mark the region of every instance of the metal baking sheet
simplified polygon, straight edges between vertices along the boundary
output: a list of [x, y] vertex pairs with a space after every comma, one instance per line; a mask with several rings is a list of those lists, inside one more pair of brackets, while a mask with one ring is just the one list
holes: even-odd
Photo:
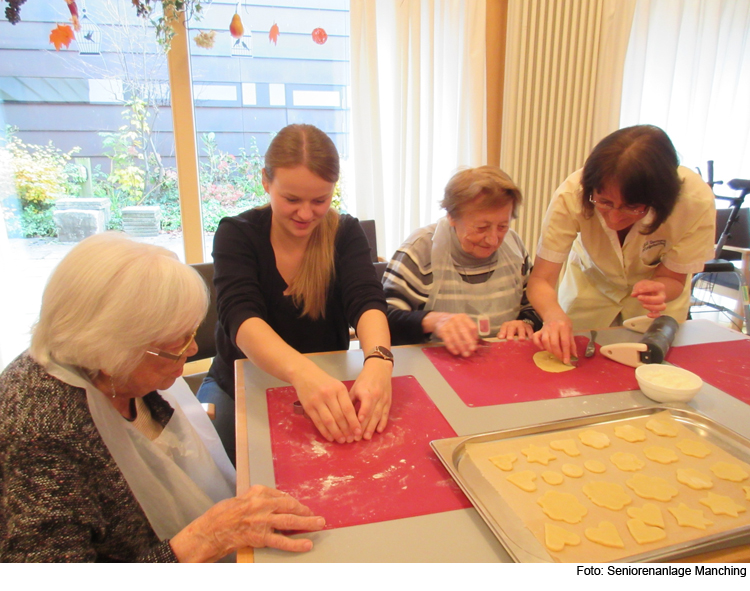
[[[745, 463], [750, 463], [750, 441], [684, 405], [658, 406], [601, 414], [525, 427], [432, 441], [431, 446], [451, 475], [467, 496], [483, 519], [514, 561], [519, 562], [556, 562], [545, 547], [524, 524], [522, 520], [467, 456], [466, 445], [555, 433], [572, 429], [602, 425], [648, 417], [667, 410], [674, 420], [705, 442], [713, 444]], [[631, 556], [615, 562], [653, 562], [676, 559], [698, 553], [711, 551], [750, 542], [750, 526], [744, 526], [735, 529], [705, 536], [687, 543], [676, 544]]]

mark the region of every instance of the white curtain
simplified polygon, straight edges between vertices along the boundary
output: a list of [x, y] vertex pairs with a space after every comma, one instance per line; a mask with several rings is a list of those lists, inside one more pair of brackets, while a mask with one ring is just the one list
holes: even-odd
[[716, 179], [750, 178], [750, 0], [638, 0], [625, 67], [621, 121], [622, 126], [649, 123], [662, 127], [671, 137], [685, 166], [701, 168], [705, 175], [706, 160], [715, 160]]
[[439, 205], [446, 182], [459, 167], [486, 164], [485, 0], [351, 0], [352, 133], [355, 182], [354, 199], [350, 209], [361, 219], [376, 220], [379, 254], [387, 259], [413, 230], [435, 221], [441, 214]]

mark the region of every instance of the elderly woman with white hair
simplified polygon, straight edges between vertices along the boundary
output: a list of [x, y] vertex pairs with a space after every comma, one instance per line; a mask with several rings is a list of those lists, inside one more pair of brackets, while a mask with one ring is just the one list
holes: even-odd
[[197, 351], [193, 336], [207, 309], [207, 292], [201, 277], [166, 249], [133, 241], [121, 235], [107, 232], [87, 239], [72, 249], [54, 271], [45, 289], [39, 322], [34, 329], [30, 350], [17, 357], [0, 376], [0, 561], [157, 561], [204, 562], [225, 558], [242, 546], [269, 547], [302, 552], [312, 548], [311, 540], [287, 538], [275, 530], [320, 530], [325, 521], [285, 493], [264, 487], [253, 487], [240, 497], [233, 497], [235, 473], [208, 418], [180, 376], [187, 356]]

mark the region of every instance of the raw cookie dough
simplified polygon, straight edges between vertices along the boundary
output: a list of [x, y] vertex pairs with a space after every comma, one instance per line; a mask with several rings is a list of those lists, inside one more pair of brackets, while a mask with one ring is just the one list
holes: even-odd
[[680, 503], [679, 507], [669, 507], [668, 510], [676, 519], [679, 525], [683, 527], [691, 527], [703, 530], [705, 530], [707, 525], [711, 525], [714, 523], [704, 517], [703, 511], [690, 509], [686, 504]]
[[748, 473], [739, 465], [726, 462], [719, 462], [710, 467], [710, 469], [718, 478], [733, 482], [741, 482], [748, 478]]
[[635, 475], [630, 479], [626, 481], [627, 486], [629, 487], [639, 496], [646, 499], [652, 499], [662, 501], [668, 501], [678, 494], [678, 490], [670, 485], [665, 479], [658, 477], [651, 477], [640, 473]]
[[560, 360], [552, 354], [546, 351], [538, 351], [533, 356], [533, 360], [537, 367], [544, 371], [548, 372], [557, 373], [569, 371], [576, 368], [572, 365], [566, 365]]
[[[580, 465], [572, 464], [563, 464], [562, 469], [563, 474], [569, 477], [576, 478], [580, 478], [584, 473], [583, 469]], [[747, 488], [750, 489], [750, 487]]]
[[666, 532], [661, 528], [648, 525], [639, 519], [632, 518], [627, 521], [627, 526], [632, 536], [638, 544], [645, 544], [659, 541], [666, 538]]
[[677, 443], [676, 447], [686, 455], [702, 459], [709, 455], [711, 452], [710, 448], [706, 446], [703, 442], [684, 439]]
[[586, 508], [580, 504], [574, 495], [567, 493], [563, 493], [553, 490], [548, 490], [543, 496], [537, 499], [537, 503], [541, 506], [545, 514], [552, 519], [565, 522], [571, 524], [579, 523], [588, 512]]
[[610, 460], [619, 470], [632, 472], [640, 470], [645, 466], [645, 462], [644, 462], [634, 454], [622, 452], [617, 452], [610, 456]]
[[707, 497], [699, 500], [700, 503], [710, 508], [715, 515], [728, 515], [734, 517], [738, 517], [739, 513], [747, 511], [745, 507], [736, 503], [729, 497], [709, 492]]
[[521, 450], [521, 452], [526, 456], [528, 463], [539, 463], [544, 465], [548, 465], [549, 461], [554, 460], [557, 458], [546, 446], [537, 446], [531, 443], [528, 447]]
[[512, 474], [506, 478], [507, 480], [521, 489], [527, 492], [533, 492], [537, 490], [537, 486], [534, 482], [537, 477], [533, 471], [527, 470]]
[[549, 550], [558, 552], [562, 550], [565, 545], [575, 546], [580, 544], [581, 538], [576, 534], [554, 524], [549, 523], [545, 523], [545, 544]]
[[619, 484], [607, 482], [593, 481], [583, 485], [582, 490], [587, 497], [596, 505], [616, 511], [631, 503], [632, 499]]
[[504, 454], [492, 457], [489, 458], [489, 461], [493, 463], [495, 466], [504, 471], [509, 471], [513, 469], [513, 464], [517, 459], [517, 455], [511, 452], [511, 453]]
[[563, 475], [558, 472], [553, 471], [549, 470], [551, 471], [546, 471], [541, 474], [542, 479], [548, 484], [553, 485], [558, 485], [562, 484], [564, 480]]
[[609, 547], [616, 548], [624, 548], [624, 544], [615, 526], [610, 522], [602, 521], [597, 528], [587, 528], [584, 533], [587, 538], [593, 542]]
[[[746, 486], [742, 488], [745, 493], [745, 498], [750, 501], [750, 486]], [[563, 471], [565, 471], [564, 468], [563, 466]]]
[[647, 429], [648, 429], [657, 435], [664, 437], [676, 437], [678, 433], [678, 428], [672, 421], [655, 418], [651, 418], [645, 425]]
[[646, 435], [644, 431], [632, 425], [618, 425], [614, 427], [615, 436], [631, 443], [645, 441]]
[[578, 437], [584, 445], [597, 449], [604, 449], [610, 445], [610, 439], [606, 434], [590, 429], [578, 433]]
[[679, 461], [677, 454], [673, 450], [658, 446], [651, 446], [644, 449], [643, 452], [646, 457], [651, 460], [663, 464], [667, 464]]
[[564, 439], [560, 440], [555, 440], [550, 442], [549, 447], [556, 451], [561, 451], [572, 457], [580, 456], [580, 452], [577, 447], [576, 443], [574, 439]]
[[681, 483], [686, 485], [695, 490], [709, 489], [713, 487], [713, 482], [709, 476], [693, 469], [677, 469], [676, 474], [677, 480]]
[[591, 472], [598, 474], [604, 473], [606, 470], [605, 464], [597, 460], [588, 460], [584, 462], [584, 467]]
[[629, 517], [639, 520], [648, 525], [664, 528], [665, 526], [662, 513], [657, 505], [650, 503], [646, 503], [640, 508], [632, 507], [627, 509], [627, 513]]

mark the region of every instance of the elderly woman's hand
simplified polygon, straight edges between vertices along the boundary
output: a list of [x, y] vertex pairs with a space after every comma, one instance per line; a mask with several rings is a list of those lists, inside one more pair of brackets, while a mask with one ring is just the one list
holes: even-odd
[[536, 346], [551, 353], [566, 364], [569, 364], [571, 356], [577, 356], [576, 344], [574, 339], [572, 323], [566, 315], [562, 314], [561, 316], [552, 318], [545, 319], [542, 329], [533, 334], [533, 341]]
[[644, 308], [648, 311], [648, 316], [654, 318], [660, 316], [660, 313], [667, 308], [666, 302], [667, 300], [666, 286], [661, 281], [647, 280], [641, 280], [635, 284], [631, 293], [631, 297], [636, 297]]
[[381, 434], [387, 425], [391, 403], [392, 388], [391, 383], [393, 364], [389, 361], [378, 358], [371, 358], [365, 361], [364, 366], [357, 379], [350, 390], [350, 398], [360, 403], [358, 414], [358, 418], [362, 427], [364, 439], [369, 440], [376, 430]]
[[304, 552], [312, 549], [312, 541], [308, 539], [293, 539], [277, 532], [298, 530], [319, 531], [326, 525], [322, 517], [314, 516], [311, 510], [286, 493], [262, 486], [253, 486], [243, 495], [222, 501], [192, 522], [169, 541], [175, 555], [180, 562], [213, 562], [241, 548], [250, 546], [256, 548], [269, 547], [287, 551]]
[[430, 328], [424, 332], [432, 332], [443, 341], [450, 354], [468, 357], [477, 349], [478, 341], [478, 329], [476, 324], [467, 314], [454, 314], [435, 312], [429, 312], [422, 323]]
[[345, 385], [331, 376], [311, 362], [305, 366], [304, 371], [299, 372], [291, 382], [295, 388], [300, 401], [305, 411], [323, 437], [330, 441], [335, 441], [342, 443], [350, 442], [361, 439], [363, 431], [351, 398]]
[[512, 339], [516, 336], [522, 341], [532, 337], [533, 333], [534, 333], [533, 328], [530, 324], [520, 320], [512, 320], [514, 321], [509, 321], [502, 324], [497, 335], [497, 339]]

